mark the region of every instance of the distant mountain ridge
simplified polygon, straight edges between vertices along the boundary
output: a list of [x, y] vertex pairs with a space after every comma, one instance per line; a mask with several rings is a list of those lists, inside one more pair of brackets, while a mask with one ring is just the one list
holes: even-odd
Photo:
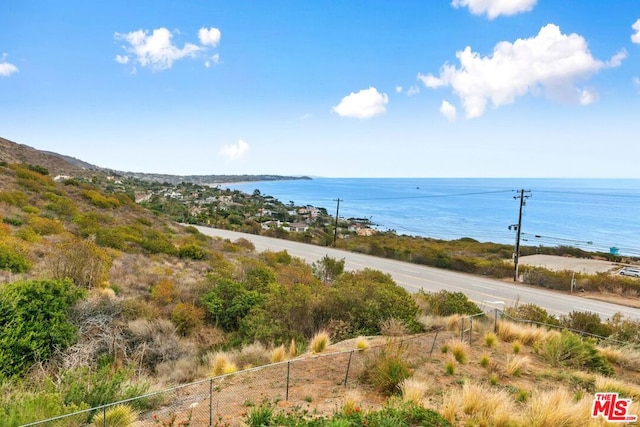
[[148, 173], [119, 171], [100, 167], [70, 156], [48, 151], [38, 150], [32, 147], [14, 142], [0, 137], [0, 160], [9, 163], [26, 163], [46, 167], [52, 175], [74, 175], [102, 174], [133, 178], [145, 181], [162, 183], [166, 182], [174, 185], [184, 182], [196, 184], [216, 184], [234, 182], [244, 182], [284, 180], [311, 179], [307, 176], [286, 176], [266, 174], [258, 175], [214, 175], [176, 175], [157, 173]]

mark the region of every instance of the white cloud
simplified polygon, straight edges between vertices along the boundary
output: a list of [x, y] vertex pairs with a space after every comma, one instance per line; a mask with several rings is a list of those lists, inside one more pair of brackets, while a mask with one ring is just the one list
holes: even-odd
[[342, 117], [352, 117], [366, 119], [385, 113], [386, 109], [385, 107], [388, 102], [388, 96], [383, 93], [379, 93], [375, 87], [371, 87], [355, 93], [351, 93], [343, 98], [340, 103], [331, 110]]
[[543, 89], [547, 95], [560, 100], [581, 103], [593, 98], [586, 95], [576, 88], [576, 84], [604, 68], [618, 66], [627, 55], [625, 51], [619, 52], [606, 62], [595, 59], [591, 54], [584, 38], [577, 34], [562, 34], [559, 27], [551, 23], [541, 28], [536, 36], [525, 39], [518, 39], [513, 43], [502, 41], [495, 46], [492, 55], [483, 57], [468, 46], [462, 51], [457, 51], [456, 56], [460, 63], [460, 68], [447, 64], [442, 66], [439, 77], [419, 74], [418, 78], [429, 88], [448, 86], [460, 97], [464, 106], [467, 118], [482, 117], [489, 99], [496, 107], [514, 102], [516, 97]]
[[412, 96], [416, 95], [420, 93], [420, 89], [419, 86], [413, 85], [407, 90], [407, 94], [408, 96]]
[[586, 106], [590, 105], [594, 103], [598, 100], [598, 95], [596, 91], [592, 89], [586, 88], [579, 90], [579, 101], [580, 105]]
[[171, 68], [175, 61], [187, 57], [192, 57], [203, 48], [191, 43], [187, 43], [180, 49], [172, 43], [173, 34], [167, 29], [162, 27], [154, 30], [151, 34], [146, 30], [139, 30], [123, 34], [121, 33], [115, 33], [115, 39], [127, 42], [128, 46], [123, 46], [127, 52], [131, 53], [142, 67], [150, 67], [154, 70], [161, 70]]
[[205, 61], [205, 67], [208, 68], [219, 63], [219, 54], [214, 54], [211, 58], [210, 60]]
[[631, 37], [632, 42], [638, 44], [640, 44], [640, 19], [639, 19], [632, 25], [632, 29], [636, 31], [635, 32]]
[[216, 47], [219, 43], [221, 38], [221, 34], [220, 30], [214, 27], [209, 28], [211, 29], [202, 28], [199, 30], [198, 35], [201, 44], [205, 46], [210, 45], [208, 46]]
[[129, 62], [129, 57], [126, 55], [116, 55], [115, 58], [116, 62], [117, 62], [120, 64], [128, 64]]
[[486, 14], [489, 19], [493, 19], [501, 15], [509, 16], [532, 10], [538, 0], [452, 0], [451, 5], [456, 8], [463, 7], [468, 7], [471, 13], [478, 15]]
[[3, 77], [8, 77], [12, 74], [19, 72], [19, 69], [13, 64], [6, 61], [6, 59], [8, 55], [4, 53], [3, 52], [0, 64], [0, 76]]
[[451, 104], [447, 101], [443, 100], [441, 104], [440, 111], [450, 122], [452, 122], [456, 120], [457, 110], [456, 112], [456, 107]]
[[636, 89], [640, 89], [640, 77], [636, 76], [632, 78], [632, 83]]
[[245, 156], [245, 155], [249, 150], [249, 144], [243, 140], [239, 139], [237, 144], [233, 145], [224, 145], [220, 151], [220, 155], [226, 159], [231, 161], [235, 160], [240, 159]]
[[403, 89], [403, 87], [399, 85], [395, 87], [395, 89], [396, 93], [401, 93]]

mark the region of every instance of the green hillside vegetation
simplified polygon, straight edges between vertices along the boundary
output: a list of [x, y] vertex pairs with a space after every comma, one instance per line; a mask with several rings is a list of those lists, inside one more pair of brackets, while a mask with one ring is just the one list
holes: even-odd
[[[436, 327], [442, 316], [480, 311], [461, 294], [446, 293], [410, 295], [385, 274], [370, 269], [345, 273], [343, 261], [326, 258], [310, 266], [285, 252], [255, 253], [251, 243], [242, 239], [234, 242], [206, 237], [195, 228], [179, 226], [159, 210], [149, 210], [135, 203], [135, 190], [101, 177], [75, 177], [56, 182], [44, 167], [4, 163], [0, 165], [0, 417], [5, 425], [13, 426], [135, 396], [151, 390], [211, 376], [216, 355], [224, 351], [234, 355], [236, 369], [268, 363], [272, 356], [250, 356], [243, 350], [261, 345], [269, 353], [284, 345], [292, 355], [302, 353], [318, 331], [325, 331], [333, 342], [356, 337], [386, 334], [412, 334]], [[535, 342], [519, 338], [523, 345], [533, 345], [540, 361], [568, 369], [586, 370], [594, 375], [625, 376], [628, 370], [636, 373], [632, 350], [605, 350], [570, 333]], [[607, 336], [636, 344], [640, 343], [638, 323], [616, 317], [603, 325], [588, 313], [574, 313], [558, 320], [537, 307], [512, 307], [512, 317], [527, 317]], [[377, 376], [362, 377], [362, 385], [385, 396], [398, 394], [400, 382], [419, 370], [419, 363], [392, 352], [379, 363], [372, 361], [371, 370], [392, 369], [394, 382], [379, 382]], [[440, 417], [434, 413], [418, 408], [389, 406], [381, 411], [348, 415], [364, 426], [377, 416]], [[450, 417], [442, 397], [474, 376], [471, 371], [449, 390], [441, 389], [433, 409], [455, 425], [458, 415]], [[130, 404], [136, 412], [145, 412], [163, 403], [144, 398]], [[95, 414], [87, 414], [69, 423], [75, 425], [90, 421]], [[452, 374], [463, 369], [453, 363]]]

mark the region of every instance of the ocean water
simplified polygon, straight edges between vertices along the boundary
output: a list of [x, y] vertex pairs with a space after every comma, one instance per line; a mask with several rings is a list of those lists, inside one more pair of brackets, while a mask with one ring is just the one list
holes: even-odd
[[527, 190], [522, 220], [522, 244], [551, 246], [562, 245], [572, 246], [587, 250], [608, 252], [614, 247], [623, 255], [640, 256], [640, 179], [513, 179], [383, 178], [315, 178], [311, 180], [273, 181], [223, 185], [229, 188], [251, 193], [257, 188], [264, 195], [270, 195], [285, 203], [292, 201], [297, 205], [309, 205], [326, 208], [331, 215], [335, 215], [339, 198], [339, 217], [369, 218], [381, 230], [394, 230], [399, 234], [430, 237], [449, 240], [468, 236], [480, 241], [513, 244], [516, 233], [508, 228], [518, 222], [520, 189]]

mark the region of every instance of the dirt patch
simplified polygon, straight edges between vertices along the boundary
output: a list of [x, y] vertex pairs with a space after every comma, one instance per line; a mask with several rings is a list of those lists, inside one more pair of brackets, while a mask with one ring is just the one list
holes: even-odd
[[593, 274], [605, 272], [615, 272], [624, 266], [610, 261], [578, 258], [549, 255], [538, 255], [533, 255], [520, 257], [519, 260], [522, 265], [541, 267], [555, 271], [562, 271], [566, 270], [586, 274]]

